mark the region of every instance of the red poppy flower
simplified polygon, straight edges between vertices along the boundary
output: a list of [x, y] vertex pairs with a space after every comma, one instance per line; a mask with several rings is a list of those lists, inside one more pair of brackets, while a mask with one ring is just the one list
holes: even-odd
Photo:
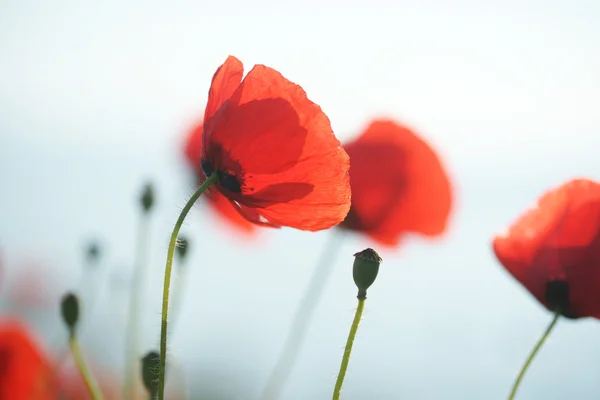
[[382, 245], [395, 246], [406, 233], [413, 232], [428, 236], [437, 236], [445, 231], [452, 204], [452, 193], [449, 179], [436, 153], [426, 142], [407, 128], [390, 120], [376, 120], [371, 123], [359, 138], [343, 146], [350, 157], [351, 166], [350, 173], [352, 193], [352, 203], [350, 211], [340, 227], [364, 233]]
[[35, 399], [40, 400], [55, 398], [51, 383], [52, 375], [52, 370], [42, 355], [37, 346], [25, 327], [14, 321], [2, 321], [0, 325], [0, 399], [23, 400]]
[[559, 311], [565, 316], [570, 318], [591, 317], [600, 318], [600, 237], [600, 184], [587, 179], [576, 179], [568, 182], [559, 187], [549, 191], [540, 198], [536, 206], [525, 213], [512, 225], [506, 234], [494, 237], [493, 246], [496, 256], [503, 266], [547, 308], [552, 311]]
[[348, 156], [333, 133], [328, 119], [319, 106], [308, 99], [303, 89], [285, 78], [278, 72], [263, 65], [257, 65], [243, 78], [243, 64], [231, 55], [213, 76], [203, 123], [201, 158], [192, 161], [200, 164], [206, 177], [216, 173], [220, 177], [216, 186], [240, 214], [253, 223], [275, 227], [284, 226], [313, 231], [330, 228], [344, 220], [350, 206], [349, 163]]
[[[237, 207], [234, 205], [218, 191], [214, 190], [209, 190], [203, 196], [216, 210], [218, 215], [242, 232], [248, 234], [252, 234], [256, 231], [257, 225], [250, 222], [238, 212]], [[202, 169], [200, 161], [202, 157], [202, 124], [198, 124], [190, 133], [185, 144], [184, 150], [187, 162], [196, 176], [199, 183], [205, 179]]]

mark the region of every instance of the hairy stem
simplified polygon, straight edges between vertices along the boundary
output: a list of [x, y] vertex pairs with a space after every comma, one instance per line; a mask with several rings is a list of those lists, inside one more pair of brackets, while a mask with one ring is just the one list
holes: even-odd
[[158, 396], [159, 400], [164, 400], [165, 378], [167, 343], [168, 313], [169, 309], [169, 300], [172, 266], [175, 248], [180, 229], [187, 215], [196, 201], [204, 192], [208, 187], [217, 182], [219, 178], [217, 174], [212, 174], [193, 194], [183, 208], [176, 222], [170, 238], [165, 269], [162, 306], [162, 318], [161, 325], [159, 371], [159, 385]]
[[349, 334], [343, 356], [340, 368], [334, 390], [332, 400], [339, 400], [345, 376], [349, 362], [353, 344], [358, 328], [362, 315], [366, 298], [360, 296], [358, 300], [358, 305], [352, 325]]

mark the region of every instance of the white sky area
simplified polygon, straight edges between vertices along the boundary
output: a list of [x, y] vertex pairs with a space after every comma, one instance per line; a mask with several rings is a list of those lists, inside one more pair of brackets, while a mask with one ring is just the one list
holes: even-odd
[[[90, 356], [116, 369], [122, 362], [126, 294], [113, 283], [130, 275], [138, 219], [136, 199], [144, 181], [151, 178], [157, 186], [158, 202], [151, 228], [151, 261], [142, 346], [145, 351], [158, 345], [162, 275], [169, 232], [191, 189], [179, 154], [186, 129], [202, 117], [212, 74], [230, 53], [241, 59], [248, 71], [255, 63], [267, 64], [304, 87], [309, 97], [323, 108], [342, 142], [359, 133], [372, 117], [387, 116], [412, 126], [436, 146], [455, 181], [457, 203], [449, 233], [438, 242], [410, 238], [396, 251], [379, 251], [384, 259], [378, 279], [370, 291], [343, 392], [344, 399], [475, 400], [505, 398], [521, 364], [552, 317], [495, 262], [489, 241], [547, 189], [577, 175], [600, 179], [598, 156], [600, 138], [600, 1], [349, 1], [259, 2], [51, 1], [4, 1], [0, 1], [0, 252], [12, 275], [25, 258], [43, 260], [48, 280], [63, 290], [77, 284], [85, 239], [99, 236], [106, 247], [103, 271], [88, 288], [84, 298], [97, 290], [96, 314], [82, 334]], [[200, 203], [183, 228], [192, 240], [191, 257], [183, 284], [185, 305], [171, 337], [170, 354], [181, 364], [187, 380], [204, 389], [215, 388], [219, 399], [257, 399], [281, 346], [295, 308], [327, 238], [334, 232], [262, 231], [259, 240], [249, 243], [223, 225]], [[282, 398], [288, 400], [330, 398], [356, 301], [351, 274], [352, 253], [374, 244], [359, 236], [346, 241], [302, 354]], [[600, 324], [596, 320], [561, 321], [522, 383], [519, 399], [595, 399], [599, 397]], [[47, 312], [43, 334], [55, 341], [63, 332], [57, 316]]]

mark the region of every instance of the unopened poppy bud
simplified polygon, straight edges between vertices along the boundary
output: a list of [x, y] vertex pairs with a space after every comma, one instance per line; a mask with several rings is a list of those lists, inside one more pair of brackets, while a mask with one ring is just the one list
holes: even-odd
[[376, 278], [378, 273], [380, 264], [382, 260], [375, 250], [368, 248], [360, 252], [354, 254], [355, 258], [353, 266], [353, 275], [354, 281], [359, 290], [357, 298], [361, 299], [366, 299], [366, 290], [372, 285]]
[[142, 364], [141, 368], [143, 384], [148, 391], [152, 398], [157, 392], [159, 381], [158, 382], [160, 364], [159, 362], [160, 358], [159, 354], [155, 351], [150, 351], [147, 355], [142, 358]]
[[79, 302], [77, 296], [72, 293], [68, 293], [63, 296], [61, 303], [61, 311], [62, 317], [72, 334], [73, 333], [79, 318]]
[[186, 255], [188, 251], [188, 246], [189, 240], [185, 237], [179, 237], [177, 241], [177, 243], [176, 250], [178, 255], [182, 260], [185, 259]]
[[154, 191], [153, 186], [151, 183], [147, 183], [144, 187], [143, 192], [141, 198], [141, 204], [144, 211], [145, 212], [146, 212], [150, 211], [154, 203]]

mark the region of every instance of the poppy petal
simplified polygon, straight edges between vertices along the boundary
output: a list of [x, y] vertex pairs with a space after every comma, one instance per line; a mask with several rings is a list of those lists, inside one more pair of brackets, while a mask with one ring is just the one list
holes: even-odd
[[254, 209], [240, 204], [234, 201], [230, 201], [230, 203], [241, 217], [248, 223], [248, 220], [254, 224], [274, 228], [280, 228], [281, 226], [273, 223], [260, 214]]
[[[217, 190], [208, 190], [201, 198], [214, 208], [218, 216], [236, 228], [241, 232], [247, 234], [251, 234], [256, 231], [256, 227], [240, 214], [238, 210]], [[196, 176], [196, 181], [200, 181], [204, 179], [204, 174], [201, 167], [202, 145], [203, 128], [202, 124], [197, 124], [190, 132], [184, 146], [184, 153], [189, 166]]]
[[217, 70], [213, 76], [209, 92], [208, 100], [204, 116], [205, 120], [211, 118], [219, 109], [232, 95], [239, 86], [243, 76], [243, 65], [240, 60], [233, 56], [229, 56], [226, 60]]
[[203, 131], [203, 124], [196, 124], [189, 132], [184, 144], [184, 153], [187, 162], [191, 169], [197, 174], [202, 174], [201, 166]]
[[534, 207], [524, 213], [509, 229], [507, 233], [496, 236], [493, 240], [493, 248], [496, 256], [503, 266], [543, 304], [552, 311], [553, 307], [549, 299], [548, 286], [551, 282], [563, 282], [568, 289], [569, 299], [568, 316], [574, 317], [591, 316], [600, 317], [600, 299], [596, 295], [600, 288], [600, 185], [590, 180], [578, 179], [569, 182], [544, 194]]
[[344, 146], [350, 157], [351, 163], [350, 175], [352, 191], [352, 207], [343, 227], [364, 232], [381, 244], [395, 247], [406, 233], [413, 232], [432, 237], [442, 234], [446, 229], [453, 201], [450, 180], [437, 154], [426, 142], [409, 129], [390, 120], [376, 120], [371, 123], [360, 137]]
[[14, 321], [1, 321], [0, 326], [0, 399], [27, 399], [34, 398], [42, 400], [55, 398], [54, 386], [52, 382], [52, 371], [49, 364], [42, 355], [37, 345], [25, 327]]
[[253, 234], [256, 230], [256, 226], [248, 221], [248, 219], [242, 214], [241, 216], [239, 209], [235, 206], [217, 190], [214, 190], [207, 194], [205, 192], [205, 198], [208, 202], [217, 212], [218, 216], [232, 225], [241, 232], [247, 234]]
[[223, 192], [226, 196], [240, 204], [254, 209], [273, 224], [308, 230], [321, 230], [335, 225], [342, 221], [349, 209], [350, 188], [348, 174], [349, 158], [332, 132], [329, 120], [318, 105], [309, 100], [301, 87], [289, 81], [278, 72], [266, 66], [257, 65], [248, 74], [230, 99], [215, 116], [205, 123], [206, 131], [211, 133], [206, 155], [217, 168], [235, 176], [241, 181], [242, 193]]

